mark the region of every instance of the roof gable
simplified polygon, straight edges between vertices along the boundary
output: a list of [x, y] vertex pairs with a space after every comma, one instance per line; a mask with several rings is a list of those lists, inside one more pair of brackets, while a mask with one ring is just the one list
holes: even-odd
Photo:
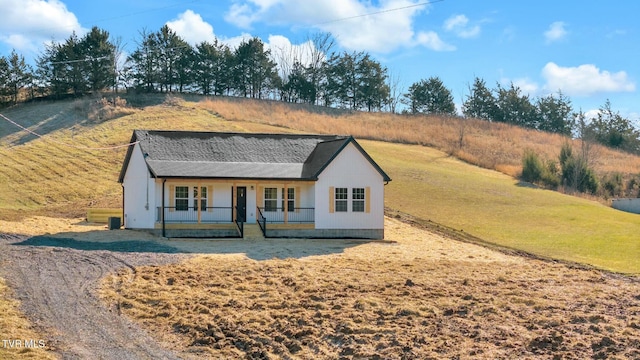
[[[174, 131], [135, 130], [132, 136], [131, 143], [138, 142], [149, 171], [154, 177], [169, 178], [233, 178], [314, 180], [348, 143], [353, 142], [363, 155], [381, 174], [386, 181], [391, 180], [351, 137], [332, 135], [266, 134]], [[134, 146], [128, 149], [118, 182], [123, 182], [125, 174]]]
[[384, 181], [391, 181], [391, 179], [369, 155], [352, 136], [343, 141], [339, 141], [325, 142], [318, 145], [315, 150], [309, 158], [310, 162], [315, 166], [309, 166], [308, 170], [309, 172], [308, 176], [316, 179], [322, 172], [349, 144], [353, 144], [360, 153], [374, 168], [382, 177]]

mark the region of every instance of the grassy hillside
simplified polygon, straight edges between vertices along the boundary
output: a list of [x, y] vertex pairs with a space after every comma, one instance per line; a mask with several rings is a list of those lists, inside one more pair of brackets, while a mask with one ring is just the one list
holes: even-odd
[[75, 216], [84, 216], [88, 207], [121, 207], [121, 186], [116, 183], [126, 148], [93, 150], [85, 148], [99, 148], [127, 144], [134, 129], [169, 129], [221, 131], [247, 131], [242, 126], [211, 115], [209, 111], [189, 105], [181, 106], [175, 99], [162, 96], [143, 103], [144, 107], [113, 106], [95, 98], [40, 104], [22, 105], [4, 112], [7, 117], [46, 137], [42, 139], [26, 133], [4, 121], [0, 123], [0, 218], [13, 219], [32, 214]]
[[[518, 176], [521, 172], [522, 157], [525, 150], [530, 149], [544, 158], [557, 160], [563, 142], [569, 141], [575, 149], [580, 149], [580, 143], [563, 136], [518, 127], [502, 123], [491, 123], [486, 121], [436, 116], [405, 116], [382, 113], [355, 112], [276, 102], [260, 102], [239, 98], [216, 98], [198, 102], [197, 106], [210, 110], [228, 120], [248, 121], [315, 133], [336, 133], [351, 134], [361, 139], [379, 140], [407, 144], [417, 144], [436, 148], [472, 164], [499, 171], [512, 176]], [[591, 150], [591, 162], [596, 171], [602, 174], [618, 172], [629, 178], [640, 173], [640, 157], [606, 148], [595, 144]]]
[[598, 202], [531, 187], [501, 173], [469, 165], [436, 150], [419, 146], [412, 146], [366, 141], [363, 146], [395, 180], [386, 187], [386, 202], [389, 207], [472, 234], [489, 242], [547, 257], [585, 263], [609, 270], [640, 274], [640, 242], [637, 236], [640, 231], [640, 215], [617, 211]]
[[[386, 188], [386, 206], [467, 232], [490, 242], [550, 257], [586, 263], [616, 271], [640, 274], [638, 233], [640, 229], [640, 216], [616, 211], [596, 202], [529, 187], [502, 173], [476, 167], [455, 159], [449, 154], [459, 154], [464, 160], [479, 159], [507, 172], [517, 173], [522, 149], [532, 148], [551, 153], [565, 140], [560, 137], [496, 124], [471, 121], [464, 124], [455, 119], [393, 117], [389, 115], [353, 113], [236, 99], [204, 100], [198, 97], [187, 101], [158, 95], [144, 98], [129, 98], [127, 104], [90, 99], [35, 105], [23, 105], [3, 113], [55, 141], [39, 139], [17, 132], [6, 123], [0, 124], [0, 218], [10, 219], [39, 213], [70, 216], [84, 216], [88, 207], [121, 206], [121, 188], [116, 182], [125, 150], [89, 150], [63, 146], [60, 142], [82, 147], [103, 147], [128, 143], [132, 130], [141, 128], [225, 131], [351, 133], [357, 137], [395, 141], [403, 144], [368, 141], [361, 142], [394, 180]], [[640, 158], [599, 148], [598, 157], [600, 170], [632, 173], [640, 169]], [[458, 146], [461, 125], [465, 126], [462, 148]], [[451, 149], [445, 152], [413, 143]]]

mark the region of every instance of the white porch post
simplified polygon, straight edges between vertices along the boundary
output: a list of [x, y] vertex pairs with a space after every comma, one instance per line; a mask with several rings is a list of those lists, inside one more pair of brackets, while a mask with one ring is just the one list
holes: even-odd
[[288, 184], [286, 183], [285, 182], [284, 187], [283, 195], [284, 205], [283, 209], [284, 213], [284, 224], [287, 224], [288, 222]]

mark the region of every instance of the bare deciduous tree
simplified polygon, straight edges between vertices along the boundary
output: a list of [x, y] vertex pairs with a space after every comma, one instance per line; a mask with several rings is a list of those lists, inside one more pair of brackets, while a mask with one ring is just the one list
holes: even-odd
[[387, 101], [387, 107], [389, 112], [393, 114], [397, 113], [397, 107], [403, 95], [402, 91], [400, 87], [400, 77], [396, 72], [391, 72], [388, 76], [387, 81], [387, 85], [389, 89], [389, 95]]

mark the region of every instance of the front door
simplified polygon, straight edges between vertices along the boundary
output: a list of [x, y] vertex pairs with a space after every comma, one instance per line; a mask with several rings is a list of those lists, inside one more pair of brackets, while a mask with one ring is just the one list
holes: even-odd
[[238, 187], [236, 188], [237, 210], [236, 217], [238, 221], [242, 222], [246, 222], [247, 217], [246, 214], [246, 204], [247, 200], [246, 197], [247, 190], [246, 192], [246, 187]]

